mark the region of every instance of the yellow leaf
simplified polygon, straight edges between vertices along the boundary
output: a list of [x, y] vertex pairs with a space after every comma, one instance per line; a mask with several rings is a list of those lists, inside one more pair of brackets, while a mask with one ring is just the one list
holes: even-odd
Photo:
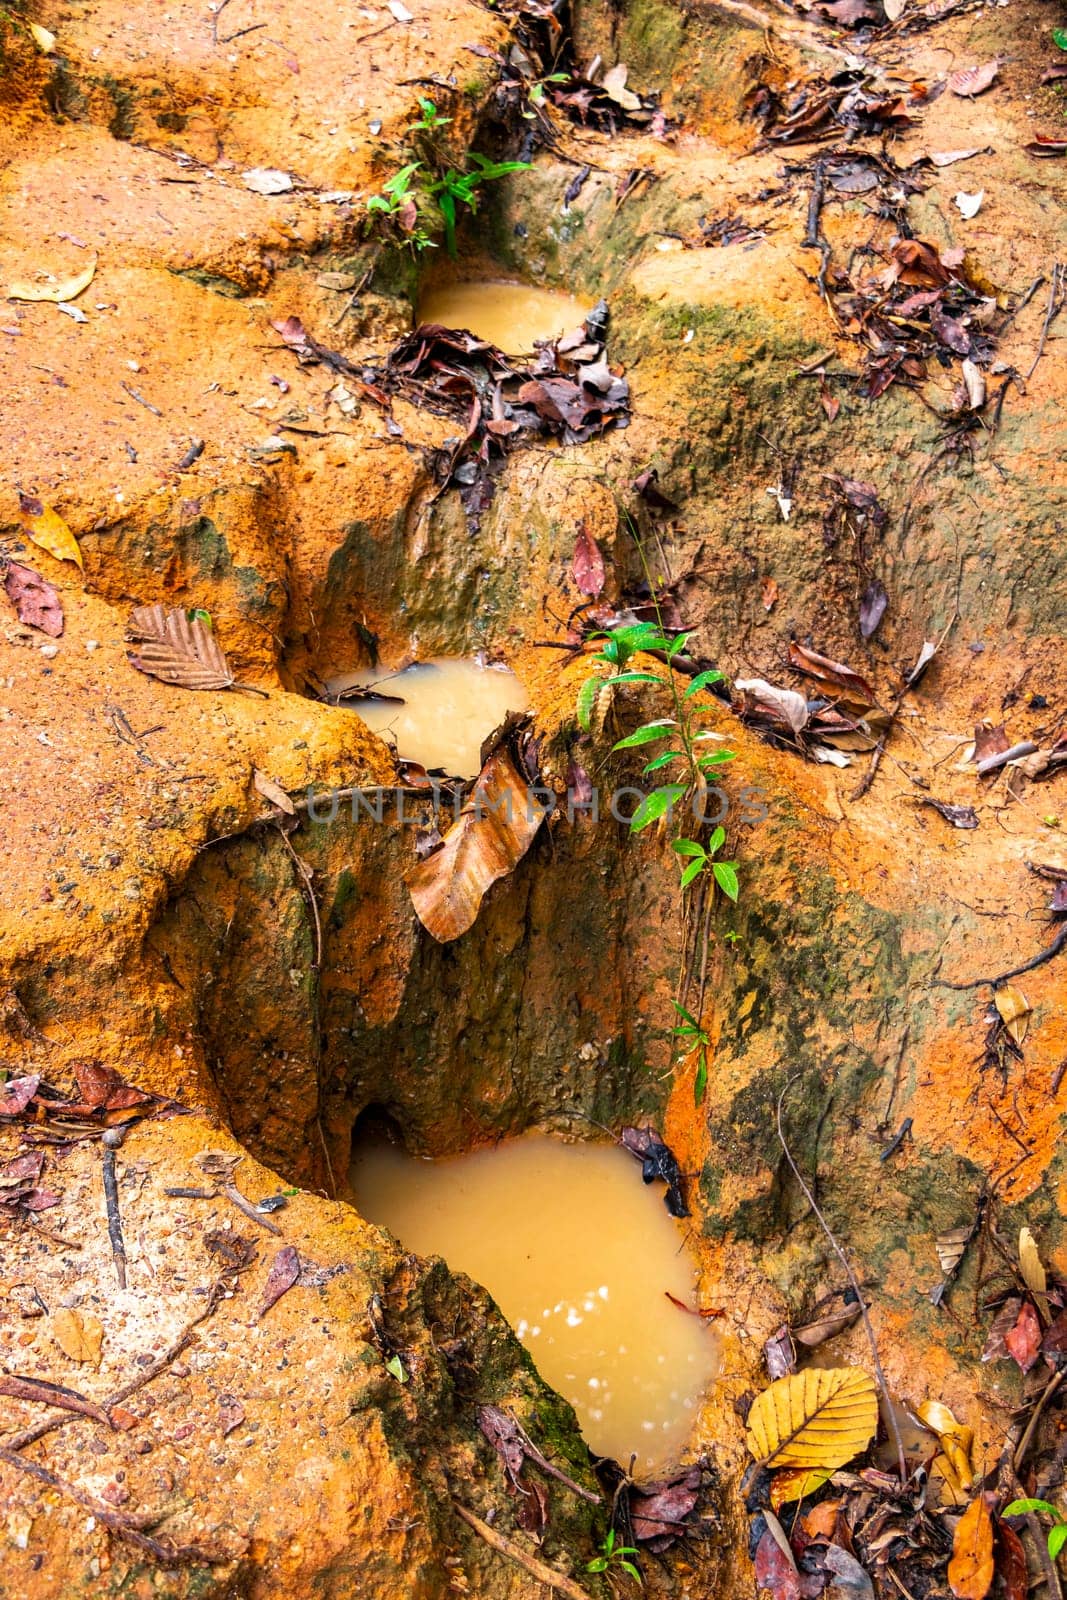
[[97, 259], [94, 255], [91, 262], [82, 272], [71, 278], [57, 282], [41, 283], [20, 282], [12, 284], [8, 290], [8, 298], [25, 301], [42, 301], [65, 303], [73, 300], [84, 291], [92, 281], [96, 271]]
[[68, 1309], [60, 1309], [51, 1319], [51, 1334], [57, 1345], [72, 1360], [97, 1366], [100, 1361], [104, 1327], [96, 1317]]
[[786, 1469], [775, 1474], [770, 1487], [770, 1504], [776, 1512], [783, 1506], [800, 1500], [824, 1485], [832, 1475], [832, 1469], [825, 1468], [809, 1469]]
[[56, 36], [47, 29], [37, 23], [31, 22], [26, 25], [39, 51], [43, 54], [51, 54], [54, 50], [57, 42]]
[[65, 522], [53, 509], [46, 507], [40, 499], [20, 492], [19, 520], [24, 531], [29, 539], [57, 559], [75, 561], [80, 568], [84, 567], [83, 558], [75, 537]]
[[1018, 1252], [1021, 1272], [1025, 1282], [1037, 1302], [1047, 1321], [1051, 1320], [1046, 1296], [1047, 1284], [1047, 1275], [1041, 1260], [1035, 1240], [1027, 1226], [1020, 1229]]
[[997, 990], [994, 996], [994, 1003], [1007, 1031], [1016, 1044], [1021, 1046], [1027, 1033], [1032, 1008], [1022, 991], [1013, 985], [1007, 984]]
[[836, 1470], [864, 1449], [877, 1429], [878, 1415], [877, 1392], [872, 1378], [859, 1368], [811, 1369], [781, 1378], [758, 1396], [748, 1415], [747, 1444], [754, 1457], [768, 1466]]
[[991, 1586], [994, 1573], [992, 1519], [983, 1496], [979, 1495], [967, 1508], [957, 1524], [953, 1544], [953, 1553], [948, 1566], [949, 1584], [957, 1600], [983, 1600]]

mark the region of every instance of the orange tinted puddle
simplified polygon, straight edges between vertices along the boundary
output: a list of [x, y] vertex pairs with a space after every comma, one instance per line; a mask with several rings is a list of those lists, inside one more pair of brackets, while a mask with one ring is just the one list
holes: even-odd
[[380, 686], [381, 694], [394, 698], [378, 700], [355, 699], [344, 701], [371, 729], [393, 739], [400, 757], [430, 768], [442, 768], [451, 776], [474, 778], [480, 770], [480, 744], [499, 726], [508, 711], [522, 712], [527, 707], [527, 696], [517, 677], [507, 669], [481, 666], [474, 659], [439, 657], [418, 663], [401, 672], [369, 669], [331, 677], [326, 685], [332, 696], [356, 686]]
[[579, 327], [592, 308], [591, 303], [565, 293], [521, 284], [496, 281], [458, 283], [427, 290], [418, 304], [418, 321], [469, 331], [511, 355], [530, 354], [536, 341], [552, 339]]
[[468, 1156], [441, 1161], [416, 1160], [394, 1145], [375, 1143], [355, 1150], [349, 1180], [360, 1213], [390, 1230], [405, 1247], [423, 1255], [437, 1255], [488, 1288], [545, 1379], [574, 1406], [590, 1449], [627, 1465], [633, 1453], [641, 1474], [674, 1464], [687, 1442], [701, 1399], [718, 1372], [718, 1344], [704, 1320], [671, 1304], [664, 1291], [694, 1305], [694, 1270], [682, 1246], [683, 1226], [666, 1214], [660, 1186], [644, 1187], [639, 1164], [619, 1146], [565, 1143], [534, 1134]]

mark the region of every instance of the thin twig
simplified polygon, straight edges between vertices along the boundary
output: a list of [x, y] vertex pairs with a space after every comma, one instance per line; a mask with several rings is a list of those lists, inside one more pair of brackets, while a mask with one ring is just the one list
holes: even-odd
[[1013, 1457], [1013, 1469], [1017, 1474], [1031, 1443], [1043, 1410], [1067, 1375], [1067, 1368], [1054, 1374], [1036, 1403], [1024, 1432]]
[[1061, 927], [1052, 942], [1027, 962], [993, 977], [957, 982], [936, 978], [931, 981], [936, 985], [959, 991], [964, 991], [988, 985], [996, 988], [1009, 980], [1022, 975], [1046, 963], [1059, 953], [1067, 943], [1067, 921]]
[[102, 1136], [103, 1154], [102, 1180], [105, 1203], [109, 1239], [119, 1287], [124, 1290], [127, 1286], [127, 1263], [120, 1212], [116, 1170], [116, 1153], [125, 1136], [126, 1128], [114, 1127], [105, 1130]]
[[776, 1111], [777, 1135], [789, 1166], [830, 1244], [846, 1272], [860, 1308], [860, 1312], [885, 1410], [887, 1426], [897, 1450], [900, 1479], [902, 1487], [908, 1479], [903, 1443], [887, 1383], [881, 1364], [874, 1332], [870, 1320], [864, 1295], [856, 1275], [844, 1251], [829, 1226], [796, 1163], [785, 1137], [782, 1122], [782, 1110], [785, 1097], [800, 1074], [795, 1074], [787, 1083], [779, 1095]]
[[577, 1585], [574, 1581], [544, 1563], [527, 1551], [492, 1528], [461, 1503], [454, 1500], [453, 1505], [457, 1515], [469, 1526], [493, 1549], [521, 1566], [537, 1580], [573, 1600], [589, 1600], [588, 1593]]
[[1025, 376], [1027, 381], [1031, 378], [1043, 355], [1050, 327], [1067, 301], [1067, 296], [1062, 295], [1067, 279], [1067, 265], [1057, 262], [1054, 266], [1051, 280], [1048, 306], [1039, 341], [1038, 348], [1031, 366]]
[[323, 957], [323, 939], [322, 926], [311, 871], [298, 855], [281, 826], [277, 826], [276, 830], [291, 858], [296, 868], [312, 912], [315, 931], [315, 956], [313, 964], [315, 972], [321, 972]]
[[209, 1551], [197, 1545], [175, 1545], [155, 1539], [140, 1531], [129, 1518], [35, 1461], [29, 1460], [4, 1447], [0, 1447], [0, 1460], [19, 1471], [36, 1479], [90, 1511], [97, 1522], [164, 1566], [193, 1565], [220, 1565], [232, 1561], [235, 1557]]

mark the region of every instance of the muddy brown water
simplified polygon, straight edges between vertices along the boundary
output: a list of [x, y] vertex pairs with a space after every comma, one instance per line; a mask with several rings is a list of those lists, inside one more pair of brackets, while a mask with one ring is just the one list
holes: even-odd
[[418, 302], [419, 321], [465, 329], [511, 355], [531, 354], [537, 340], [552, 339], [581, 326], [593, 304], [566, 293], [519, 283], [498, 281], [471, 281], [428, 289]]
[[463, 1157], [437, 1161], [414, 1159], [398, 1146], [377, 1140], [355, 1149], [350, 1175], [352, 1196], [361, 1214], [389, 1229], [407, 1249], [444, 1257], [451, 1269], [464, 1272], [488, 1289], [547, 1381], [574, 1406], [589, 1448], [626, 1464], [635, 1453], [638, 1471], [646, 1475], [676, 1462], [689, 1438], [702, 1397], [717, 1376], [718, 1344], [706, 1321], [672, 1304], [667, 1294], [694, 1305], [694, 1272], [683, 1243], [683, 1226], [666, 1214], [659, 1185], [644, 1187], [636, 1161], [618, 1146], [564, 1143], [544, 1135], [530, 1135]]
[[344, 702], [373, 730], [394, 740], [400, 758], [421, 763], [426, 768], [442, 768], [453, 777], [472, 778], [480, 771], [480, 749], [484, 739], [498, 727], [508, 711], [523, 712], [529, 701], [519, 678], [505, 668], [481, 665], [473, 658], [438, 657], [421, 662], [402, 671], [368, 669], [331, 677], [325, 685], [333, 696], [353, 687], [380, 686], [381, 694], [395, 698], [378, 700], [355, 699]]

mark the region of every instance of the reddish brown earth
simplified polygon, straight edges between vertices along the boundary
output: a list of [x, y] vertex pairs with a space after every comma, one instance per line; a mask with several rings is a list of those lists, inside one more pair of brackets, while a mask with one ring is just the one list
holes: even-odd
[[[982, 719], [1047, 747], [1065, 727], [1063, 323], [991, 433], [995, 380], [970, 450], [943, 451], [958, 368], [867, 402], [846, 385], [832, 423], [800, 370], [822, 356], [854, 371], [860, 353], [829, 319], [804, 238], [810, 179], [781, 177], [811, 147], [759, 148], [745, 91], [836, 66], [856, 41], [786, 17], [772, 36], [707, 7], [576, 8], [578, 54], [620, 59], [684, 121], [672, 141], [557, 128], [557, 149], [500, 187], [463, 243], [462, 269], [487, 266], [608, 298], [634, 401], [631, 427], [580, 447], [515, 454], [479, 529], [433, 484], [424, 450], [449, 436], [448, 423], [398, 400], [394, 435], [373, 402], [349, 416], [328, 398], [335, 376], [297, 361], [270, 325], [291, 315], [353, 360], [380, 354], [411, 320], [416, 268], [363, 237], [362, 203], [401, 163], [417, 93], [448, 108], [450, 149], [465, 152], [493, 105], [493, 49], [508, 29], [490, 9], [422, 0], [406, 25], [383, 8], [237, 0], [223, 8], [78, 2], [33, 13], [58, 39], [56, 56], [35, 53], [20, 17], [0, 12], [0, 286], [98, 264], [77, 323], [51, 304], [6, 301], [0, 332], [0, 548], [56, 585], [67, 621], [54, 643], [0, 606], [0, 793], [6, 849], [0, 952], [1, 1066], [69, 1087], [74, 1062], [94, 1057], [195, 1113], [140, 1125], [118, 1153], [130, 1286], [119, 1291], [106, 1241], [98, 1141], [49, 1148], [45, 1176], [61, 1204], [0, 1231], [0, 1370], [49, 1379], [104, 1401], [193, 1322], [221, 1268], [203, 1241], [228, 1225], [260, 1248], [164, 1372], [130, 1398], [121, 1430], [78, 1418], [22, 1453], [114, 1511], [158, 1513], [154, 1536], [219, 1558], [172, 1566], [110, 1534], [85, 1504], [0, 1460], [0, 1596], [530, 1597], [544, 1586], [456, 1518], [456, 1498], [533, 1550], [473, 1415], [483, 1402], [512, 1406], [545, 1451], [591, 1482], [570, 1410], [541, 1385], [488, 1298], [400, 1250], [336, 1196], [358, 1113], [384, 1106], [420, 1153], [443, 1154], [534, 1125], [570, 1132], [652, 1115], [690, 1173], [703, 1305], [723, 1308], [724, 1372], [691, 1441], [720, 1471], [719, 1534], [648, 1570], [653, 1593], [734, 1596], [753, 1592], [737, 1479], [747, 1460], [737, 1406], [764, 1383], [762, 1341], [843, 1280], [782, 1161], [772, 1108], [790, 1077], [792, 1149], [866, 1282], [887, 1379], [910, 1402], [940, 1398], [977, 1430], [979, 1458], [994, 1464], [1023, 1384], [1010, 1363], [979, 1364], [987, 1330], [971, 1256], [945, 1313], [930, 1306], [938, 1235], [965, 1222], [988, 1190], [1004, 1240], [1029, 1225], [1048, 1264], [1067, 1274], [1059, 1076], [1067, 1051], [1062, 956], [1017, 980], [1033, 1010], [1021, 1061], [981, 1066], [990, 991], [941, 988], [1021, 964], [1053, 937], [1035, 861], [1065, 869], [1063, 777], [979, 779], [961, 757]], [[402, 878], [416, 857], [405, 830], [306, 823], [286, 842], [252, 780], [257, 769], [292, 794], [393, 781], [393, 755], [355, 716], [310, 696], [329, 669], [360, 664], [367, 629], [387, 656], [484, 648], [506, 657], [528, 684], [548, 780], [564, 788], [587, 663], [544, 648], [578, 600], [570, 565], [581, 523], [606, 553], [610, 599], [639, 575], [623, 512], [638, 516], [701, 650], [731, 674], [803, 688], [786, 661], [790, 634], [867, 674], [890, 704], [924, 639], [944, 639], [925, 680], [906, 698], [870, 792], [854, 798], [869, 757], [842, 771], [767, 745], [709, 696], [705, 714], [739, 754], [727, 788], [760, 787], [767, 819], [730, 827], [743, 893], [717, 912], [702, 1019], [714, 1042], [707, 1100], [694, 1109], [693, 1060], [671, 1063], [682, 915], [668, 839], [587, 821], [551, 826], [455, 945], [435, 946], [416, 923]], [[958, 244], [1006, 307], [1046, 280], [999, 340], [996, 359], [1026, 374], [1038, 348], [1062, 222], [1063, 163], [1028, 157], [1025, 141], [1062, 127], [1062, 99], [1041, 78], [1059, 8], [1028, 0], [886, 32], [866, 52], [900, 86], [999, 55], [1000, 82], [973, 102], [942, 93], [890, 147], [895, 159], [975, 145], [990, 152], [930, 173], [908, 209], [914, 231], [945, 248]], [[132, 669], [122, 639], [131, 607], [154, 602], [207, 609], [238, 678], [267, 695], [167, 688]], [[874, 484], [890, 519], [872, 560], [891, 597], [885, 624], [866, 645], [855, 620], [864, 576], [851, 543], [823, 540], [827, 471]], [[554, 1482], [540, 1558], [596, 1594], [610, 1589], [585, 1572], [604, 1519]], [[222, 1199], [180, 1200], [204, 1150], [247, 1152], [236, 1181], [250, 1198], [293, 1188], [274, 1239]], [[28, 546], [18, 527], [18, 487], [54, 506], [80, 540], [85, 574]], [[828, 202], [822, 222], [836, 253], [888, 246], [894, 229], [859, 197]], [[753, 246], [684, 250], [701, 217], [739, 213], [763, 237]], [[53, 1336], [61, 1309], [101, 1322], [99, 1363], [74, 1361]], [[270, 1261], [285, 1243], [298, 1249], [307, 1279], [258, 1318]], [[681, 509], [653, 533], [628, 485], [649, 465]], [[41, 1416], [40, 1404], [3, 1398], [0, 1444]], [[293, 175], [291, 193], [255, 195], [240, 174], [261, 166]], [[975, 806], [980, 826], [960, 832], [917, 800]], [[628, 728], [654, 709], [627, 690], [611, 715]], [[842, 1363], [869, 1359], [855, 1328], [834, 1345]], [[982, 188], [983, 209], [964, 223], [951, 197]], [[561, 199], [578, 163], [594, 169], [567, 213]], [[611, 726], [598, 724], [584, 764], [605, 763]], [[654, 176], [620, 200], [619, 180], [638, 166]], [[767, 490], [792, 482], [788, 523]], [[311, 872], [320, 939], [294, 851]], [[20, 1149], [20, 1129], [5, 1127], [0, 1162]], [[905, 1117], [912, 1136], [879, 1160]]]

